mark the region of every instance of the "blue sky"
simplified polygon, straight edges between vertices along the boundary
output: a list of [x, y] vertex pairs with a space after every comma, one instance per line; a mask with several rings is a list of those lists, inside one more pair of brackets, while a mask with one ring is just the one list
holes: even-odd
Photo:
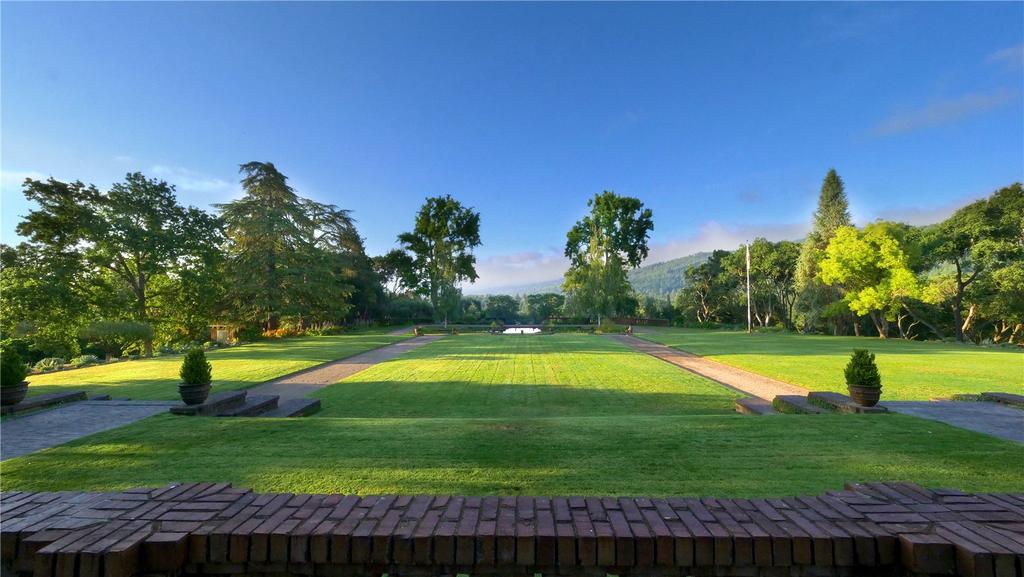
[[640, 197], [655, 213], [652, 262], [714, 247], [729, 248], [751, 237], [797, 238], [804, 232], [823, 174], [834, 165], [845, 180], [855, 216], [861, 223], [881, 216], [919, 223], [938, 219], [961, 204], [1024, 177], [1024, 3], [862, 4], [588, 4], [22, 3], [2, 2], [2, 22], [2, 215], [0, 238], [15, 243], [14, 227], [28, 208], [19, 190], [24, 176], [78, 179], [105, 187], [134, 169], [176, 184], [182, 201], [205, 208], [239, 195], [237, 166], [244, 161], [274, 161], [301, 194], [352, 209], [371, 254], [387, 251], [427, 195], [451, 194], [482, 213], [479, 290], [558, 277], [565, 263], [560, 257], [565, 232], [585, 211], [586, 198], [605, 189]]

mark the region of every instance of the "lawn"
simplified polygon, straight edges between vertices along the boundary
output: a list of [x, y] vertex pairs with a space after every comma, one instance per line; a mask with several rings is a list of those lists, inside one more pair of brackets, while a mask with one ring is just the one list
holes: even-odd
[[374, 366], [316, 394], [322, 401], [322, 416], [341, 417], [497, 417], [588, 416], [694, 414], [728, 414], [734, 412], [733, 401], [739, 394], [647, 355], [639, 354], [609, 339], [587, 335], [502, 336], [475, 334], [443, 339], [410, 352], [397, 359]]
[[[212, 367], [214, 392], [241, 389], [326, 362], [347, 357], [392, 343], [408, 337], [381, 334], [378, 330], [345, 335], [293, 338], [263, 341], [232, 348], [209, 351], [207, 355]], [[28, 376], [30, 395], [73, 390], [85, 390], [90, 394], [107, 394], [117, 397], [151, 400], [173, 400], [179, 398], [176, 387], [183, 355], [173, 355], [36, 375]]]
[[1024, 491], [1019, 463], [1024, 462], [1024, 445], [902, 415], [741, 416], [731, 412], [733, 392], [600, 336], [574, 335], [538, 336], [465, 335], [445, 338], [353, 376], [320, 392], [325, 407], [319, 415], [302, 419], [208, 418], [161, 416], [3, 463], [4, 490], [112, 489], [195, 481], [228, 481], [260, 491], [374, 493], [556, 494], [772, 496], [814, 493], [840, 488], [847, 481], [906, 480], [934, 487], [1000, 491]]
[[883, 381], [883, 400], [925, 400], [935, 397], [947, 397], [953, 394], [998, 391], [1024, 394], [1024, 351], [1001, 348], [986, 348], [968, 344], [936, 343], [860, 337], [841, 337], [779, 333], [753, 333], [691, 329], [645, 329], [637, 335], [646, 339], [700, 355], [720, 362], [814, 390], [846, 392], [843, 370], [853, 349], [864, 348], [874, 352]]
[[370, 494], [548, 494], [772, 496], [815, 493], [840, 488], [845, 481], [908, 480], [932, 487], [955, 487], [969, 490], [1022, 491], [1024, 484], [1019, 464], [1024, 462], [1024, 446], [902, 415], [864, 416], [833, 415], [753, 417], [737, 415], [531, 418], [519, 419], [404, 418], [206, 419], [165, 415], [3, 463], [4, 490], [101, 490], [197, 481], [229, 481], [261, 491], [328, 492]]

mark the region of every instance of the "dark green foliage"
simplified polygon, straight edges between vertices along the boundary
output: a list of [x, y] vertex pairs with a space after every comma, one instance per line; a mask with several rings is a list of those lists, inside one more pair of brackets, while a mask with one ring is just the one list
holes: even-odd
[[428, 198], [417, 214], [413, 231], [399, 235], [398, 240], [409, 259], [399, 259], [395, 254], [391, 257], [405, 281], [414, 283], [410, 288], [418, 294], [428, 297], [436, 319], [446, 321], [457, 312], [461, 301], [461, 294], [457, 287], [458, 283], [475, 281], [477, 277], [473, 249], [481, 244], [480, 233], [480, 214], [447, 195], [443, 197]]
[[[155, 318], [167, 317], [180, 327], [186, 319], [176, 318], [177, 291], [198, 271], [215, 259], [220, 238], [219, 224], [215, 218], [196, 208], [184, 207], [178, 203], [173, 186], [136, 172], [127, 174], [123, 182], [115, 183], [107, 193], [79, 182], [68, 184], [50, 178], [47, 182], [27, 180], [24, 186], [25, 196], [37, 205], [18, 226], [18, 234], [29, 238], [33, 247], [52, 268], [51, 276], [60, 276], [61, 282], [49, 284], [50, 300], [56, 300], [59, 291], [72, 291], [76, 298], [68, 301], [74, 312], [81, 316], [83, 304], [116, 305], [116, 315], [126, 314], [143, 324]], [[99, 282], [118, 287], [116, 291], [82, 291], [86, 284]], [[110, 304], [107, 295], [120, 292], [128, 298]], [[152, 355], [152, 333], [144, 339], [145, 354]], [[205, 324], [205, 319], [193, 320], [187, 324]], [[201, 283], [208, 286], [210, 279], [203, 277]]]
[[492, 295], [487, 298], [486, 304], [485, 315], [486, 319], [501, 321], [507, 324], [511, 324], [515, 323], [519, 320], [518, 315], [519, 305], [518, 301], [514, 297], [507, 295]]
[[212, 378], [211, 371], [211, 365], [207, 360], [203, 348], [193, 348], [186, 354], [181, 367], [180, 374], [183, 384], [209, 384]]
[[855, 349], [851, 358], [844, 371], [846, 382], [849, 385], [853, 385], [865, 387], [881, 387], [881, 378], [875, 360], [875, 355], [864, 349]]
[[[813, 225], [801, 248], [795, 274], [795, 288], [797, 295], [796, 307], [803, 316], [802, 321], [805, 330], [812, 330], [821, 326], [825, 316], [825, 310], [832, 303], [842, 298], [836, 289], [824, 286], [817, 278], [818, 272], [817, 264], [837, 229], [852, 224], [849, 209], [849, 205], [843, 182], [834, 168], [829, 170], [822, 184], [817, 208], [813, 216]], [[838, 330], [838, 321], [833, 324], [834, 330]]]
[[0, 352], [0, 386], [8, 387], [17, 385], [24, 381], [29, 369], [14, 350], [10, 349], [5, 349]]
[[653, 226], [652, 210], [645, 208], [639, 198], [620, 196], [608, 190], [588, 200], [589, 214], [573, 226], [568, 233], [564, 254], [570, 261], [570, 270], [566, 273], [563, 289], [567, 296], [567, 308], [571, 313], [596, 316], [622, 314], [633, 314], [638, 306], [627, 276], [627, 270], [637, 268], [648, 255], [648, 238]]

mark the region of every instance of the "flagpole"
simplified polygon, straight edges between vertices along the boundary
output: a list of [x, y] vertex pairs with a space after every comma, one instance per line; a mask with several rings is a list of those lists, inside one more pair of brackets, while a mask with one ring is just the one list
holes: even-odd
[[750, 256], [749, 243], [745, 245], [746, 251], [746, 286], [747, 308], [747, 315], [748, 333], [752, 333], [751, 301], [750, 286], [750, 263], [751, 265]]

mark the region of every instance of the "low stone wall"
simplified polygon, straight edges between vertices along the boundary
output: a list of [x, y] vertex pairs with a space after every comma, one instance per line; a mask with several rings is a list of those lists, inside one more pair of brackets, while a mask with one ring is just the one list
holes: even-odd
[[42, 577], [130, 577], [136, 575], [452, 575], [459, 574], [516, 576], [542, 574], [591, 576], [618, 575], [729, 576], [838, 575], [967, 575], [1020, 577], [1024, 571], [1024, 494], [967, 494], [950, 490], [929, 490], [910, 484], [854, 484], [822, 496], [774, 499], [542, 497], [388, 496], [259, 494], [225, 484], [186, 484], [113, 493], [0, 493], [0, 553], [5, 573]]

